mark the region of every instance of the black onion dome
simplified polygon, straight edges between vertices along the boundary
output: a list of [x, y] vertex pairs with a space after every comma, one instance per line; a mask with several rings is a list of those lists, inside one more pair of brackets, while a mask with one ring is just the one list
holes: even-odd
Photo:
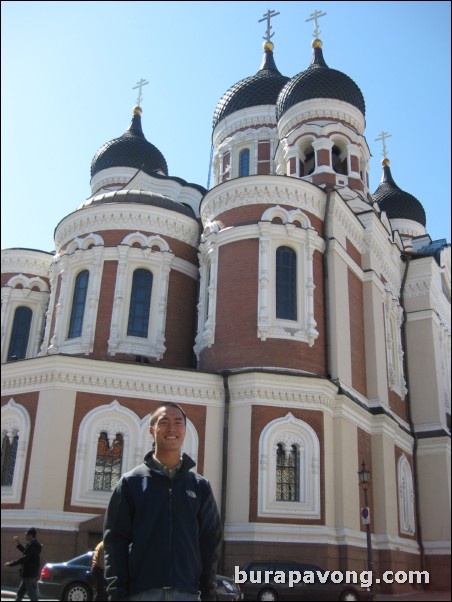
[[290, 78], [282, 75], [277, 68], [274, 60], [273, 51], [273, 44], [267, 41], [264, 45], [264, 55], [261, 66], [255, 75], [243, 79], [231, 87], [221, 98], [216, 107], [213, 118], [213, 128], [215, 128], [222, 119], [231, 114], [242, 109], [254, 106], [265, 105], [275, 105], [279, 94], [281, 90]]
[[365, 103], [363, 95], [356, 83], [347, 75], [337, 70], [329, 68], [324, 59], [320, 40], [313, 40], [313, 57], [311, 65], [304, 71], [294, 76], [285, 86], [280, 93], [277, 103], [277, 119], [281, 118], [284, 113], [293, 106], [303, 101], [320, 98], [329, 98], [344, 101], [354, 106], [365, 116]]
[[388, 219], [406, 219], [414, 221], [426, 227], [426, 217], [424, 209], [422, 205], [418, 199], [409, 193], [402, 190], [396, 185], [392, 176], [389, 165], [389, 160], [385, 159], [382, 161], [383, 167], [383, 172], [380, 184], [373, 195], [374, 201], [378, 203], [380, 210], [386, 212]]
[[135, 107], [132, 121], [129, 127], [123, 135], [104, 144], [95, 155], [91, 164], [91, 177], [103, 170], [113, 167], [129, 167], [141, 170], [150, 175], [157, 171], [161, 171], [168, 176], [168, 170], [166, 161], [163, 155], [154, 145], [147, 141], [143, 133], [141, 123], [141, 107]]

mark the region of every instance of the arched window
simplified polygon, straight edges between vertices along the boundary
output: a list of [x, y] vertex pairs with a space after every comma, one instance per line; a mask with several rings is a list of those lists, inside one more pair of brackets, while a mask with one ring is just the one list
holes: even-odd
[[304, 150], [300, 151], [299, 167], [300, 177], [307, 176], [313, 173], [315, 169], [315, 152], [312, 144], [309, 144]]
[[89, 270], [83, 270], [76, 277], [75, 282], [71, 314], [69, 325], [68, 335], [68, 339], [80, 337], [82, 333], [83, 323], [86, 301], [89, 276]]
[[405, 455], [402, 455], [399, 460], [398, 465], [398, 477], [399, 499], [399, 513], [400, 531], [409, 535], [413, 535], [415, 531], [414, 508], [414, 494], [413, 481], [411, 467]]
[[26, 356], [30, 332], [32, 317], [32, 311], [29, 307], [23, 306], [19, 306], [15, 311], [9, 347], [8, 352], [7, 361], [18, 359], [24, 359]]
[[26, 409], [11, 398], [1, 409], [1, 497], [2, 503], [20, 503], [22, 495], [27, 458], [27, 453], [30, 436], [30, 418]]
[[133, 277], [129, 311], [127, 335], [147, 338], [148, 334], [151, 296], [153, 276], [149, 270], [139, 268], [134, 271]]
[[334, 171], [339, 174], [344, 175], [348, 175], [347, 162], [347, 158], [346, 149], [342, 150], [336, 143], [332, 149], [332, 166]]
[[17, 454], [19, 437], [17, 433], [8, 433], [7, 430], [2, 431], [1, 452], [1, 487], [5, 486], [9, 487], [13, 485], [13, 480]]
[[98, 439], [93, 489], [99, 491], [111, 491], [117, 483], [121, 475], [123, 448], [123, 436], [119, 433], [116, 434], [114, 441], [110, 443], [106, 432], [101, 432]]
[[297, 320], [297, 262], [296, 253], [292, 248], [285, 246], [279, 246], [276, 252], [276, 318], [290, 320]]
[[320, 441], [314, 429], [308, 424], [289, 413], [268, 423], [263, 429], [259, 439], [258, 506], [258, 516], [272, 518], [293, 517], [299, 519], [319, 519], [321, 510], [320, 491]]
[[239, 177], [245, 176], [249, 176], [250, 164], [250, 150], [248, 149], [244, 149], [240, 151], [239, 158]]
[[278, 443], [276, 455], [276, 501], [299, 501], [299, 450], [297, 444], [292, 444], [289, 451], [286, 452], [286, 448], [284, 443]]

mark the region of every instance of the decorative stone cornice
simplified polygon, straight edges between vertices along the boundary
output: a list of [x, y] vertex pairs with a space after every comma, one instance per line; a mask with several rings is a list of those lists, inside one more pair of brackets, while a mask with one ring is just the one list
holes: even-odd
[[310, 99], [297, 104], [290, 108], [281, 118], [278, 123], [279, 139], [286, 137], [295, 128], [304, 122], [318, 119], [335, 120], [339, 122], [344, 122], [351, 125], [361, 136], [364, 132], [365, 126], [365, 119], [361, 112], [356, 108], [344, 101], [332, 99], [322, 99], [321, 105], [318, 99]]
[[140, 206], [128, 206], [123, 203], [86, 207], [68, 215], [59, 223], [55, 231], [55, 242], [58, 250], [73, 239], [89, 233], [110, 230], [129, 230], [133, 232], [138, 231], [158, 234], [171, 237], [196, 247], [199, 240], [199, 225], [195, 219], [163, 208], [146, 205]]
[[1, 255], [1, 269], [2, 273], [16, 273], [31, 274], [45, 278], [49, 278], [49, 270], [54, 258], [53, 254], [46, 252], [37, 250], [16, 248], [18, 249], [10, 249], [2, 250]]
[[215, 148], [227, 138], [242, 129], [268, 127], [276, 128], [276, 117], [274, 105], [264, 105], [260, 106], [255, 106], [239, 110], [221, 120], [215, 129], [213, 135], [213, 143]]
[[55, 388], [111, 395], [116, 397], [122, 396], [180, 402], [181, 398], [188, 403], [199, 404], [209, 403], [223, 405], [224, 391], [221, 377], [195, 371], [181, 371], [145, 365], [79, 358], [62, 355], [53, 355], [4, 364], [2, 368], [2, 394], [6, 396]]
[[214, 221], [218, 215], [235, 208], [257, 204], [280, 205], [288, 205], [313, 214], [322, 219], [324, 214], [325, 192], [321, 189], [301, 179], [284, 176], [252, 176], [239, 178], [225, 182], [209, 191], [202, 201], [201, 208], [201, 217], [203, 224]]

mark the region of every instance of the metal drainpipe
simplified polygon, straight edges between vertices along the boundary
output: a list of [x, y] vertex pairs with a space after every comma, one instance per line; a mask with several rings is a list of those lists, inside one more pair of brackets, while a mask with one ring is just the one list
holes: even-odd
[[405, 261], [405, 268], [401, 285], [400, 301], [403, 313], [402, 332], [402, 347], [404, 352], [403, 359], [403, 364], [405, 376], [407, 392], [406, 396], [407, 400], [408, 420], [414, 443], [413, 448], [414, 488], [415, 486], [415, 505], [416, 527], [417, 541], [420, 549], [421, 569], [423, 572], [425, 569], [425, 552], [422, 539], [422, 532], [420, 516], [419, 499], [418, 474], [417, 454], [418, 444], [418, 437], [414, 425], [412, 416], [410, 392], [408, 368], [406, 338], [407, 314], [404, 301], [405, 294], [404, 293], [406, 280], [411, 259], [409, 255], [405, 254], [401, 256]]
[[[222, 457], [222, 470], [221, 493], [221, 510], [220, 515], [224, 533], [226, 515], [227, 480], [228, 472], [228, 457], [229, 435], [229, 421], [230, 399], [230, 394], [228, 378], [230, 373], [227, 371], [221, 372], [223, 380], [223, 384], [225, 396], [224, 407], [223, 430]], [[223, 536], [221, 557], [220, 560], [221, 574], [224, 574], [224, 565], [225, 555], [224, 551], [225, 547], [225, 541]]]
[[323, 256], [324, 288], [323, 298], [324, 296], [324, 311], [325, 339], [325, 373], [327, 378], [332, 379], [333, 377], [330, 370], [331, 369], [330, 354], [330, 309], [328, 285], [328, 271], [329, 241], [329, 212], [331, 200], [331, 194], [334, 190], [334, 186], [328, 184], [325, 188], [327, 193], [324, 218], [324, 239], [326, 244]]

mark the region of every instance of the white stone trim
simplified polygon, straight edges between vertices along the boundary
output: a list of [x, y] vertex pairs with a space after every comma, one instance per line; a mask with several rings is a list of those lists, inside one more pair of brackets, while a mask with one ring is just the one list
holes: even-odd
[[53, 254], [42, 251], [18, 248], [19, 249], [6, 249], [1, 251], [1, 270], [2, 274], [9, 273], [15, 273], [32, 274], [43, 278], [47, 278], [50, 267], [53, 261]]
[[[225, 541], [250, 542], [286, 543], [332, 545], [347, 545], [366, 549], [366, 533], [347, 528], [343, 529], [325, 525], [266, 523], [238, 523], [226, 522], [224, 537]], [[396, 550], [415, 554], [419, 553], [419, 547], [415, 540], [393, 536], [372, 534], [372, 548], [378, 550]], [[448, 542], [431, 542], [441, 548]]]
[[[288, 413], [285, 417], [274, 420], [266, 425], [259, 438], [258, 507], [258, 516], [265, 517], [318, 519], [321, 515], [320, 500], [320, 443], [316, 433], [311, 426]], [[276, 501], [276, 445], [283, 440], [298, 443], [300, 450], [300, 471], [299, 475], [300, 491], [300, 498], [299, 502]]]
[[214, 343], [215, 339], [216, 319], [217, 285], [218, 259], [218, 234], [213, 232], [199, 245], [200, 253], [198, 254], [200, 265], [200, 279], [199, 300], [197, 308], [198, 314], [198, 329], [194, 349], [198, 359], [202, 350], [211, 347]]
[[399, 526], [401, 533], [404, 533], [408, 535], [414, 535], [415, 531], [414, 491], [412, 472], [411, 467], [405, 455], [403, 453], [399, 459], [397, 467], [398, 492], [399, 514]]
[[404, 364], [403, 360], [404, 356], [402, 341], [403, 310], [398, 299], [391, 290], [389, 286], [385, 285], [384, 306], [385, 332], [388, 379], [389, 388], [392, 390], [403, 400], [407, 393], [406, 383], [404, 375]]
[[344, 101], [329, 98], [321, 99], [316, 98], [300, 102], [293, 106], [284, 113], [278, 122], [278, 130], [279, 138], [282, 139], [289, 135], [292, 130], [305, 121], [314, 121], [320, 119], [333, 119], [339, 122], [345, 122], [349, 124], [355, 129], [358, 134], [363, 135], [365, 127], [365, 119], [361, 111], [352, 105]]
[[201, 206], [201, 216], [203, 224], [214, 222], [220, 214], [232, 209], [258, 204], [271, 205], [288, 205], [311, 213], [323, 220], [324, 216], [326, 195], [324, 191], [316, 186], [302, 179], [272, 175], [262, 176], [249, 176], [227, 181], [210, 190], [203, 199]]
[[180, 370], [127, 362], [127, 364], [101, 360], [93, 361], [87, 358], [62, 355], [40, 356], [32, 361], [8, 363], [1, 368], [1, 386], [3, 395], [16, 395], [23, 393], [52, 390], [59, 387], [64, 390], [115, 396], [126, 396], [136, 399], [149, 398], [180, 403], [181, 399], [190, 404], [203, 406], [207, 403], [212, 407], [223, 408], [224, 390], [221, 376], [202, 373], [196, 370], [184, 370], [182, 383]]
[[[57, 226], [55, 232], [55, 243], [58, 251], [75, 237], [80, 237], [97, 231], [128, 230], [133, 232], [137, 231], [156, 234], [173, 238], [194, 247], [198, 245], [199, 233], [199, 225], [195, 218], [160, 207], [143, 204], [122, 202], [118, 201], [111, 203], [89, 205], [66, 216]], [[202, 194], [198, 192], [200, 199]]]
[[2, 528], [9, 529], [20, 532], [32, 525], [39, 531], [48, 529], [58, 531], [78, 531], [81, 524], [100, 516], [100, 514], [68, 512], [54, 510], [30, 509], [25, 508], [20, 510], [10, 509], [2, 509]]
[[[1, 486], [1, 502], [10, 504], [13, 503], [20, 503], [21, 499], [24, 482], [27, 454], [30, 438], [31, 423], [29, 414], [25, 407], [16, 403], [12, 397], [6, 405], [2, 406], [1, 411], [1, 422], [2, 440], [4, 432], [9, 437], [19, 436], [12, 486]], [[3, 522], [3, 510], [2, 512], [2, 524]]]

